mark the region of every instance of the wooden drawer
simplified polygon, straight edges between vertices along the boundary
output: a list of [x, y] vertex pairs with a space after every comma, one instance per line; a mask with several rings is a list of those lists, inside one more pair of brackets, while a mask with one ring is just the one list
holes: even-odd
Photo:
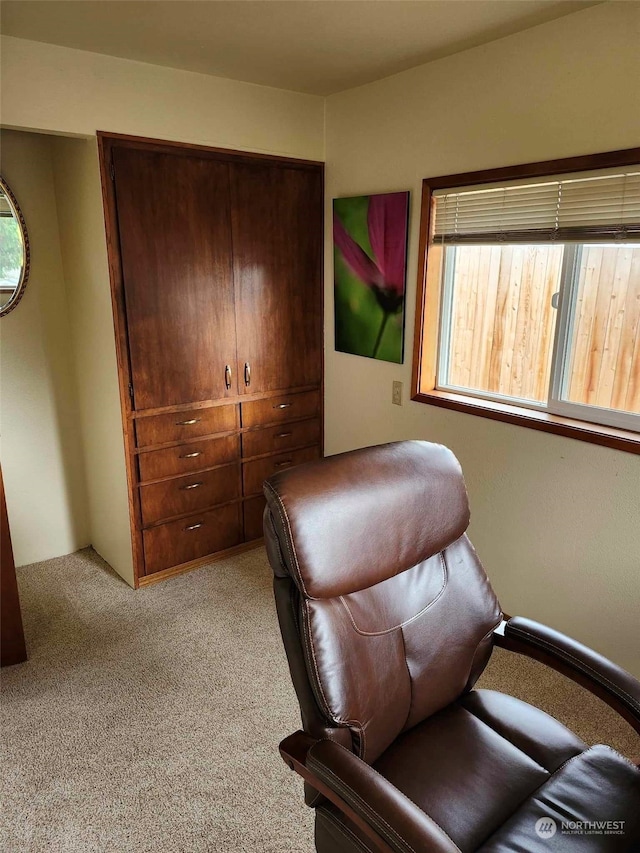
[[176, 441], [181, 441], [200, 436], [222, 432], [232, 431], [238, 428], [237, 407], [232, 405], [204, 408], [137, 418], [135, 422], [136, 426], [136, 440], [138, 448]]
[[192, 512], [232, 500], [240, 497], [240, 488], [239, 465], [231, 464], [206, 472], [197, 473], [140, 487], [140, 500], [143, 526], [184, 513]]
[[244, 458], [270, 453], [279, 452], [293, 448], [318, 443], [320, 438], [320, 419], [312, 419], [255, 430], [242, 434], [242, 454]]
[[320, 455], [319, 446], [313, 447], [272, 456], [259, 460], [243, 463], [243, 474], [244, 496], [250, 496], [262, 493], [262, 482], [273, 474], [299, 464], [317, 459]]
[[264, 496], [260, 495], [244, 501], [243, 505], [244, 525], [244, 541], [250, 541], [263, 537], [263, 513], [266, 503]]
[[159, 479], [164, 477], [183, 474], [232, 462], [239, 458], [240, 440], [238, 435], [234, 435], [176, 446], [160, 450], [140, 453], [138, 457], [139, 463], [140, 481], [146, 481]]
[[293, 394], [247, 402], [241, 404], [242, 416], [242, 427], [250, 427], [278, 423], [294, 419], [317, 416], [320, 408], [320, 391], [315, 391]]
[[242, 528], [240, 516], [240, 504], [236, 503], [143, 531], [145, 559], [145, 571], [147, 575], [206, 556], [239, 544], [242, 539]]

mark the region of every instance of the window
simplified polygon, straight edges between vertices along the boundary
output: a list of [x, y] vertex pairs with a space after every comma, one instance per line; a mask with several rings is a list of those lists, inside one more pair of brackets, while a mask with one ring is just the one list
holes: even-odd
[[414, 399], [581, 437], [640, 451], [640, 306], [640, 148], [628, 151], [424, 181], [422, 259], [417, 320], [418, 354], [414, 368]]

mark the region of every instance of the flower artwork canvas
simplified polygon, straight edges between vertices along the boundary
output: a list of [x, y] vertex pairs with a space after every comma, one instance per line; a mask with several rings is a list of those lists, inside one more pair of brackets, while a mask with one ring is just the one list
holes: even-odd
[[333, 203], [335, 320], [336, 350], [397, 363], [403, 363], [405, 290], [408, 225], [409, 191], [335, 199]]

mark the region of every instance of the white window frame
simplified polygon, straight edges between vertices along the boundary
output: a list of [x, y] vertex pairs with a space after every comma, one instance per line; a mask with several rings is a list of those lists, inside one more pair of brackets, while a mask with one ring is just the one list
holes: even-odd
[[565, 244], [565, 254], [560, 284], [558, 312], [553, 347], [549, 399], [545, 410], [557, 415], [633, 431], [640, 432], [640, 414], [573, 402], [565, 398], [569, 375], [570, 345], [574, 320], [578, 286], [578, 272], [580, 264], [580, 255], [583, 244]]
[[475, 399], [507, 404], [587, 422], [591, 424], [609, 426], [634, 432], [640, 432], [640, 414], [573, 402], [563, 398], [569, 378], [570, 344], [576, 303], [580, 254], [584, 243], [563, 242], [564, 250], [562, 268], [560, 276], [556, 323], [552, 348], [552, 359], [547, 402], [541, 402], [454, 385], [447, 382], [451, 339], [451, 314], [453, 299], [453, 271], [456, 263], [450, 263], [450, 252], [455, 256], [456, 245], [447, 246], [444, 251], [441, 274], [441, 290], [440, 313], [438, 328], [436, 390], [449, 392]]

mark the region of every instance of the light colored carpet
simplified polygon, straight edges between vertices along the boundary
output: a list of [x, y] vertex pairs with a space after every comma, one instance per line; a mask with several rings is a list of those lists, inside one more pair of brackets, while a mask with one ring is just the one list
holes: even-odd
[[[259, 549], [134, 593], [90, 550], [20, 569], [18, 574], [29, 654], [28, 663], [3, 670], [3, 852], [8, 853], [148, 853], [289, 853], [311, 853], [313, 813], [302, 804], [300, 785], [276, 752], [279, 740], [300, 726], [297, 708], [279, 635], [271, 591], [271, 576], [263, 548]], [[534, 663], [498, 651], [483, 679], [483, 685], [511, 692], [544, 706], [591, 742], [604, 740], [637, 760], [640, 745], [632, 730], [597, 700]]]
[[32, 851], [130, 853], [201, 853], [205, 851], [263, 851], [271, 853], [311, 851], [313, 815], [301, 802], [300, 787], [277, 753], [278, 741], [299, 727], [297, 705], [283, 652], [270, 587], [270, 573], [263, 550], [251, 552], [134, 593], [90, 550], [20, 569], [18, 576], [30, 661], [3, 671], [4, 775], [3, 819], [9, 831], [4, 853]]

